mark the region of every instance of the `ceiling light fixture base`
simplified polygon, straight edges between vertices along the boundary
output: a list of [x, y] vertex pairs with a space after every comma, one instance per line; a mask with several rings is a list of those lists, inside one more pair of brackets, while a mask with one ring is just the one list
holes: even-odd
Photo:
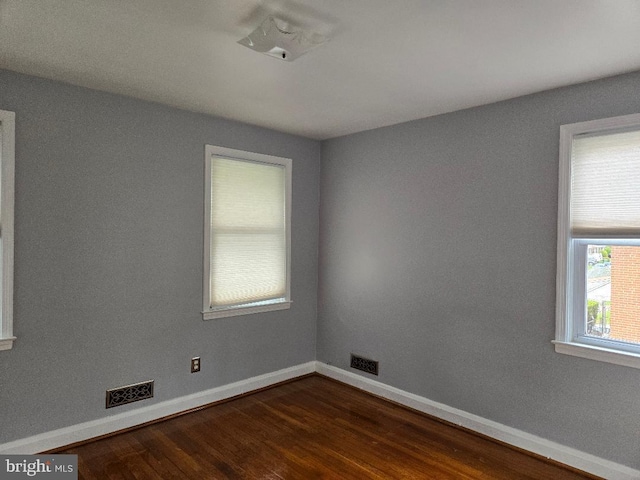
[[238, 43], [258, 52], [262, 53], [281, 60], [290, 62], [312, 49], [326, 42], [328, 38], [320, 34], [304, 32], [302, 29], [297, 29], [286, 22], [277, 18], [270, 16], [261, 23], [262, 24], [246, 37], [238, 41]]

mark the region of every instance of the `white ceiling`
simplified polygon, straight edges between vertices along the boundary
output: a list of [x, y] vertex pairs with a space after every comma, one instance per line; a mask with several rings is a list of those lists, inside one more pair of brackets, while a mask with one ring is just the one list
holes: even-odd
[[[11, 70], [167, 104], [318, 139], [323, 139], [488, 103], [538, 91], [640, 69], [640, 0], [175, 0], [0, 0], [0, 67]], [[256, 53], [236, 43], [270, 14], [330, 36], [332, 40], [290, 63]]]

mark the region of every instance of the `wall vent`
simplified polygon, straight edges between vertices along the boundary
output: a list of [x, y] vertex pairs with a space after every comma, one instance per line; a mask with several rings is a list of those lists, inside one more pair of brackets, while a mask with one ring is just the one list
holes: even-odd
[[106, 393], [106, 409], [146, 399], [153, 397], [154, 389], [154, 381], [152, 380], [130, 385], [107, 390]]
[[351, 360], [350, 365], [352, 368], [360, 370], [374, 375], [378, 375], [378, 361], [375, 361], [351, 354]]

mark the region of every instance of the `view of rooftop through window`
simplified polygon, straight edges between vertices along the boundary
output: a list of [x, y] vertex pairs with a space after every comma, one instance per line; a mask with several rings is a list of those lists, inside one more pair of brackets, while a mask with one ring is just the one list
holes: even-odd
[[640, 246], [614, 245], [589, 245], [587, 256], [587, 290], [586, 335], [637, 344], [640, 344]]

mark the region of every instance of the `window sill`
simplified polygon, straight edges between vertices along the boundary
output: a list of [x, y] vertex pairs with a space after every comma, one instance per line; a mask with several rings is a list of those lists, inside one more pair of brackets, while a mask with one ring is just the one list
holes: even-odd
[[556, 352], [588, 359], [600, 361], [635, 368], [640, 368], [640, 354], [611, 349], [595, 346], [572, 342], [553, 341]]
[[13, 343], [16, 339], [16, 337], [7, 337], [9, 338], [4, 338], [0, 339], [0, 351], [5, 350], [10, 350], [12, 347]]
[[206, 311], [202, 312], [203, 320], [209, 320], [236, 316], [253, 314], [281, 310], [289, 309], [292, 302], [290, 301], [285, 301], [264, 305], [244, 307], [232, 307], [224, 309]]

